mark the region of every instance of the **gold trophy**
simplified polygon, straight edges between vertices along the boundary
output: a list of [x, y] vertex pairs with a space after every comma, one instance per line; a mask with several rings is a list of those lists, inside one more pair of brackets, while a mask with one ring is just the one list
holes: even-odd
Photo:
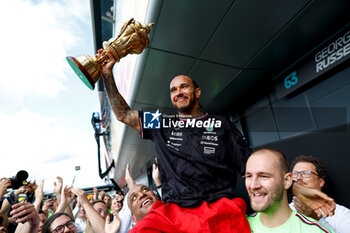
[[86, 55], [81, 55], [75, 58], [76, 57], [67, 56], [66, 59], [74, 71], [83, 82], [88, 87], [92, 90], [94, 89], [96, 83], [99, 79], [101, 75], [101, 71], [100, 66], [101, 65], [108, 61], [108, 57], [106, 51], [110, 52], [117, 61], [118, 62], [124, 57], [129, 54], [140, 54], [149, 44], [149, 40], [147, 36], [154, 24], [152, 23], [148, 25], [142, 24], [136, 21], [132, 17], [128, 22], [124, 23], [117, 37], [111, 39], [107, 42], [103, 42], [103, 46], [104, 50], [99, 56], [93, 57]]

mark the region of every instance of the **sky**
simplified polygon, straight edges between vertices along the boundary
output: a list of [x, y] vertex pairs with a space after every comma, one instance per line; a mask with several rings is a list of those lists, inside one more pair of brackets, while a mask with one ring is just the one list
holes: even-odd
[[[98, 176], [97, 147], [91, 122], [92, 112], [99, 112], [99, 101], [97, 91], [91, 91], [78, 78], [65, 60], [65, 56], [77, 56], [81, 54], [94, 55], [93, 38], [89, 0], [12, 0], [0, 2], [0, 50], [2, 54], [0, 58], [0, 120], [1, 124], [0, 139], [0, 154], [1, 162], [0, 177], [9, 178], [16, 175], [19, 170], [26, 170], [29, 174], [29, 180], [35, 180], [38, 184], [44, 178], [45, 182], [44, 191], [51, 193], [56, 176], [62, 176], [64, 184], [71, 185], [76, 174], [74, 187], [90, 187], [105, 184]], [[74, 166], [80, 166], [81, 170], [76, 172]]]

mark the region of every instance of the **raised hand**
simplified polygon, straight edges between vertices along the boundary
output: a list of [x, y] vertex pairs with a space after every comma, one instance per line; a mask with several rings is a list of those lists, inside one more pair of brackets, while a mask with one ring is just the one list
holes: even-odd
[[85, 204], [89, 203], [89, 201], [87, 197], [86, 192], [80, 189], [72, 189], [72, 193], [74, 193], [77, 197], [78, 200], [80, 204], [84, 207]]
[[42, 201], [44, 198], [44, 194], [43, 190], [44, 184], [44, 180], [42, 180], [39, 186], [37, 186], [34, 192], [35, 198], [36, 199], [38, 199]]
[[130, 166], [131, 165], [127, 164], [125, 174], [125, 180], [129, 188], [131, 188], [135, 183], [132, 177], [131, 178], [130, 170]]
[[157, 166], [155, 165], [157, 164], [153, 164], [152, 175], [152, 177], [156, 185], [156, 186], [160, 186], [161, 184], [160, 176], [159, 174], [159, 170]]
[[12, 209], [13, 209], [10, 213], [15, 220], [16, 220], [16, 223], [21, 223], [28, 222], [32, 225], [37, 225], [39, 226], [40, 219], [34, 207], [31, 203], [25, 202], [22, 202], [12, 205]]
[[37, 233], [39, 228], [40, 223], [40, 219], [38, 214], [33, 205], [27, 202], [23, 202], [12, 205], [13, 210], [10, 213], [12, 216], [16, 221], [16, 223], [24, 223], [22, 224], [18, 224], [15, 233]]
[[48, 210], [50, 209], [54, 210], [53, 209], [55, 205], [55, 200], [51, 198], [51, 199], [46, 200], [43, 206], [42, 207], [43, 212], [47, 215], [45, 216], [48, 216]]
[[71, 190], [72, 188], [72, 186], [65, 186], [63, 190], [62, 189], [61, 198], [61, 202], [66, 203], [64, 204], [69, 205], [72, 201], [74, 198], [74, 196]]
[[41, 203], [43, 201], [44, 197], [43, 186], [44, 188], [44, 180], [42, 180], [39, 186], [37, 186], [34, 192], [35, 197], [34, 206], [37, 212], [39, 212]]
[[[101, 65], [100, 63], [100, 68], [102, 72], [102, 74], [111, 74], [113, 69], [114, 65], [117, 61], [111, 53], [107, 51], [105, 51], [107, 56], [108, 56], [108, 60], [107, 58]], [[99, 53], [95, 55], [97, 58], [101, 56], [104, 52], [104, 50], [103, 49], [99, 49], [98, 52]]]
[[298, 199], [301, 202], [305, 205], [312, 209], [316, 214], [318, 218], [331, 216], [334, 215], [335, 208], [336, 206], [334, 200], [324, 193], [319, 190], [315, 189], [308, 188], [298, 184], [299, 183], [294, 183], [293, 188], [293, 193]]
[[80, 189], [73, 189], [72, 192], [76, 195], [78, 200], [81, 204], [81, 205], [84, 209], [86, 213], [86, 215], [89, 220], [94, 231], [94, 232], [99, 233], [104, 233], [105, 221], [99, 213], [100, 212], [97, 212], [90, 203], [86, 195], [86, 192]]
[[93, 201], [99, 200], [99, 196], [98, 198], [99, 193], [97, 187], [93, 187], [93, 193], [94, 193], [93, 197]]
[[299, 198], [295, 196], [293, 197], [293, 201], [294, 207], [295, 207], [297, 211], [305, 215], [314, 219], [318, 220], [320, 219], [315, 212], [315, 211], [303, 203], [298, 199]]
[[[69, 205], [72, 200], [73, 200], [74, 196], [71, 190], [72, 187], [65, 186], [62, 190], [61, 196], [61, 200], [58, 207], [56, 211], [56, 213], [60, 213], [66, 212], [66, 209]], [[70, 214], [69, 212], [68, 214]]]
[[59, 176], [56, 177], [57, 181], [58, 182], [54, 182], [54, 193], [55, 193], [57, 198], [59, 199], [59, 198], [61, 194], [63, 183], [63, 179]]
[[118, 215], [114, 215], [114, 218], [112, 222], [110, 224], [110, 216], [108, 215], [105, 221], [105, 233], [117, 233], [119, 230], [121, 223], [120, 219], [119, 219]]
[[1, 198], [6, 194], [7, 190], [11, 185], [11, 179], [7, 178], [1, 178], [0, 181], [0, 198]]

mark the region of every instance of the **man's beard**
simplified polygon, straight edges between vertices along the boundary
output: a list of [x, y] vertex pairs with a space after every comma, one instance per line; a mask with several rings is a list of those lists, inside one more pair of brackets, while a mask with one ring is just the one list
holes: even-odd
[[284, 191], [284, 187], [282, 183], [277, 189], [272, 191], [265, 203], [261, 203], [257, 204], [253, 202], [251, 202], [251, 206], [254, 211], [259, 212], [264, 212], [269, 211], [275, 208], [276, 207], [278, 207], [274, 205], [280, 205], [277, 203], [280, 203], [283, 197]]
[[176, 109], [179, 111], [179, 112], [185, 114], [183, 113], [188, 113], [189, 111], [190, 109], [191, 111], [192, 105], [191, 103], [186, 106], [181, 108]]
[[183, 114], [186, 113], [188, 113], [193, 107], [194, 105], [195, 107], [195, 94], [194, 92], [191, 100], [190, 98], [190, 101], [187, 106], [181, 107], [182, 108], [177, 108], [178, 111]]

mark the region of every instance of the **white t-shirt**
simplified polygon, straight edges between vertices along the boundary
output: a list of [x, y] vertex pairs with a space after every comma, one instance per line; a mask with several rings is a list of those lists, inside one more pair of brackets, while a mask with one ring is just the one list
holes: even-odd
[[[324, 217], [319, 220], [319, 224], [320, 223], [325, 226], [332, 229], [334, 232], [339, 233], [349, 233], [350, 231], [350, 209], [347, 208], [341, 205], [336, 204], [335, 214], [332, 216], [328, 217]], [[291, 208], [291, 209], [296, 210], [293, 202], [289, 204]]]
[[121, 222], [121, 224], [120, 228], [118, 232], [121, 233], [128, 233], [129, 231], [132, 227], [132, 219], [131, 212], [128, 206], [127, 201], [128, 194], [126, 194], [124, 198], [123, 206], [122, 208], [118, 214], [118, 216]]
[[83, 219], [77, 218], [76, 217], [75, 224], [77, 231], [77, 233], [83, 233], [85, 230], [87, 223], [88, 222], [81, 220]]

